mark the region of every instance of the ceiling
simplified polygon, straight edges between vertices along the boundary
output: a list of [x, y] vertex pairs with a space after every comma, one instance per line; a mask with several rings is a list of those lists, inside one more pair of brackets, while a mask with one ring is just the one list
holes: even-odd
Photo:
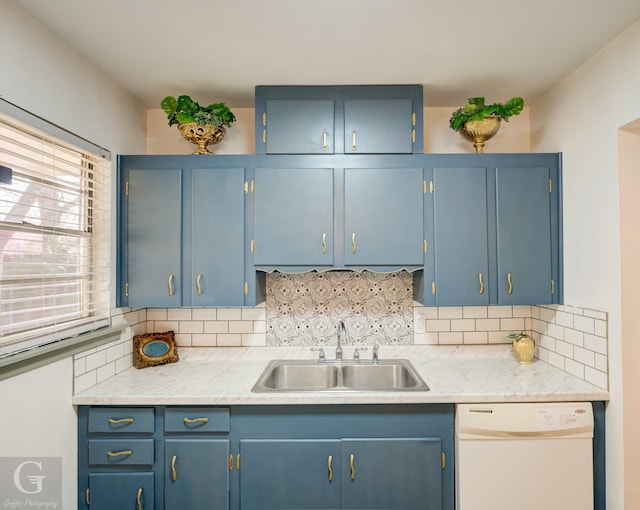
[[640, 17], [640, 0], [376, 0], [50, 0], [16, 0], [25, 10], [149, 108], [157, 108], [163, 96], [188, 94], [201, 103], [224, 101], [232, 107], [252, 107], [255, 85], [423, 84], [426, 106], [449, 106], [461, 104], [468, 97], [483, 95], [490, 101], [502, 101], [519, 94], [529, 105]]

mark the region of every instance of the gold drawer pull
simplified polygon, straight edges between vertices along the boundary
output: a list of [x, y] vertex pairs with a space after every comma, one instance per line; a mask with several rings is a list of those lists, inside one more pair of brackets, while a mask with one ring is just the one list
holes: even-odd
[[132, 423], [136, 420], [133, 418], [125, 418], [119, 419], [109, 418], [108, 421], [111, 424], [131, 423]]
[[185, 424], [196, 423], [207, 423], [210, 419], [207, 417], [193, 418], [193, 419], [186, 417], [185, 416], [183, 420]]
[[353, 130], [352, 133], [352, 151], [356, 151], [357, 150], [356, 139], [356, 130]]
[[107, 453], [108, 457], [112, 457], [129, 456], [133, 454], [132, 450], [128, 450], [113, 452], [115, 451], [108, 450]]
[[512, 278], [511, 273], [508, 273], [507, 275], [508, 285], [508, 289], [507, 293], [510, 295], [512, 294], [513, 290]]
[[357, 250], [356, 239], [356, 232], [352, 233], [352, 253], [355, 254]]
[[353, 480], [355, 479], [355, 464], [354, 466], [355, 460], [355, 456], [354, 454], [350, 454], [350, 461], [349, 465], [350, 469], [350, 479]]
[[142, 488], [139, 488], [137, 494], [136, 503], [137, 501], [137, 510], [144, 510], [142, 504], [141, 500], [142, 496], [143, 490]]
[[480, 285], [479, 294], [484, 294], [484, 286], [483, 277], [483, 273], [479, 273], [479, 283]]
[[328, 148], [327, 141], [327, 131], [325, 130], [323, 130], [323, 135], [322, 133], [323, 139], [323, 144], [322, 149], [325, 153], [326, 152]]
[[327, 233], [323, 233], [322, 238], [322, 253], [325, 254], [327, 253], [326, 234]]
[[172, 274], [170, 274], [168, 280], [169, 295], [172, 296], [174, 295], [174, 289], [173, 285], [174, 275]]
[[198, 296], [202, 295], [202, 288], [201, 286], [202, 274], [198, 274], [197, 277], [196, 282], [197, 290], [197, 294]]
[[330, 455], [329, 454], [327, 463], [328, 467], [328, 481], [331, 482], [333, 477], [332, 462], [332, 456]]
[[176, 465], [177, 457], [175, 454], [172, 458], [171, 465], [171, 478], [174, 483], [177, 479], [177, 473], [175, 465]]

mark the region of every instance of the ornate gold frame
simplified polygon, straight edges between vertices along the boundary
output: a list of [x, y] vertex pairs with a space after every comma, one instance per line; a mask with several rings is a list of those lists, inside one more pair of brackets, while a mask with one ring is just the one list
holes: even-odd
[[[180, 359], [177, 352], [177, 346], [175, 341], [174, 330], [160, 333], [150, 333], [133, 336], [133, 359], [135, 368], [142, 368], [176, 362]], [[158, 356], [151, 356], [145, 353], [144, 349], [149, 343], [158, 341], [166, 343], [168, 348], [166, 353]]]

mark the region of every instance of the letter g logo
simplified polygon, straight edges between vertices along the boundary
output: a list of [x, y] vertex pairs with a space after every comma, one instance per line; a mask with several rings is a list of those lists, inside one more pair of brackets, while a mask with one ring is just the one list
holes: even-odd
[[35, 476], [37, 475], [27, 475], [26, 477], [30, 484], [36, 488], [32, 490], [28, 490], [23, 487], [21, 479], [21, 473], [24, 467], [28, 465], [34, 465], [38, 467], [40, 474], [42, 471], [42, 462], [30, 461], [25, 461], [18, 465], [14, 472], [13, 480], [16, 487], [19, 491], [25, 494], [37, 494], [42, 492], [42, 480], [47, 477], [43, 475]]

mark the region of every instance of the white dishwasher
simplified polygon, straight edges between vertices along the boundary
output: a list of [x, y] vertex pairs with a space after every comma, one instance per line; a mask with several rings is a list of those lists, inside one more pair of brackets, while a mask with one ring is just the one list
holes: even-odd
[[455, 434], [456, 438], [456, 509], [462, 510], [593, 510], [593, 461], [592, 457], [593, 413], [590, 402], [574, 403], [528, 403], [460, 404], [456, 406]]

